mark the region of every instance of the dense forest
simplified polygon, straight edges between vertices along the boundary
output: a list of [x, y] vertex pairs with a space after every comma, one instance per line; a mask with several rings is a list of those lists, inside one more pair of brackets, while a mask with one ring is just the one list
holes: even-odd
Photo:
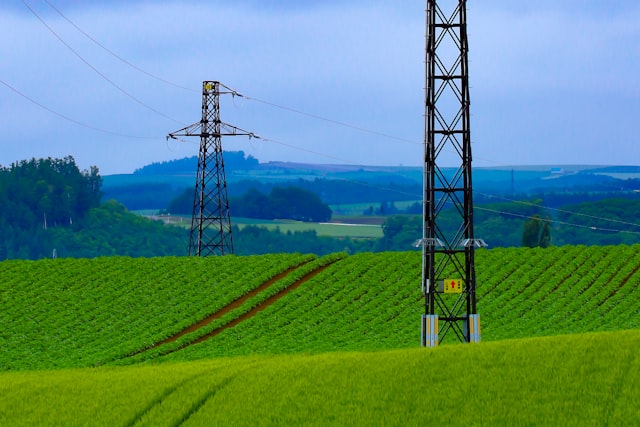
[[0, 259], [36, 259], [48, 257], [89, 257], [115, 255], [144, 256], [184, 254], [186, 230], [175, 227], [168, 227], [132, 214], [116, 201], [110, 201], [100, 204], [102, 179], [97, 167], [93, 166], [88, 170], [81, 172], [71, 156], [60, 159], [34, 159], [22, 161], [0, 169], [0, 202], [2, 206], [0, 213]]
[[[243, 196], [230, 198], [229, 203], [233, 208], [233, 216], [261, 219], [288, 219], [306, 222], [323, 222], [331, 220], [332, 212], [330, 207], [326, 204], [314, 193], [295, 186], [288, 186], [284, 187], [273, 187], [269, 194], [265, 194], [252, 187]], [[171, 201], [164, 212], [174, 214], [191, 215], [193, 206], [193, 189], [188, 189], [180, 196]]]
[[19, 228], [32, 228], [34, 223], [41, 224], [43, 228], [73, 224], [74, 219], [84, 218], [89, 209], [99, 205], [101, 195], [100, 191], [102, 180], [95, 165], [88, 171], [80, 171], [71, 156], [63, 159], [34, 159], [21, 161], [0, 169], [0, 202], [3, 208], [0, 217], [3, 224]]
[[[135, 175], [164, 175], [169, 174], [173, 175], [184, 174], [193, 174], [197, 167], [198, 161], [197, 156], [194, 156], [185, 158], [161, 162], [155, 162], [133, 171]], [[224, 156], [225, 169], [229, 171], [240, 170], [250, 170], [259, 167], [259, 161], [251, 155], [247, 155], [242, 151], [225, 151]]]
[[[189, 230], [183, 227], [171, 226], [131, 213], [123, 204], [111, 199], [100, 203], [102, 179], [96, 166], [81, 172], [72, 156], [61, 159], [34, 159], [22, 161], [0, 169], [0, 202], [2, 206], [0, 213], [0, 259], [35, 259], [55, 257], [91, 257], [119, 255], [137, 257], [142, 256], [146, 257], [174, 255], [179, 256], [187, 254]], [[233, 231], [236, 253], [242, 255], [275, 252], [295, 252], [324, 254], [343, 251], [354, 253], [374, 249], [371, 242], [317, 236], [314, 231], [284, 233], [251, 226], [240, 229], [234, 226]], [[291, 197], [304, 190], [286, 188], [273, 194], [273, 203], [285, 203], [277, 197]], [[305, 192], [304, 196], [317, 204], [320, 200], [311, 193]], [[320, 211], [324, 215], [330, 217], [330, 211]], [[321, 203], [323, 209], [329, 209]]]

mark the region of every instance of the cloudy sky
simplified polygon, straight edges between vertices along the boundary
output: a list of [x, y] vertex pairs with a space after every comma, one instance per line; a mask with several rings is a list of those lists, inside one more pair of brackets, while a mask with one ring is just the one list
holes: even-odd
[[[166, 134], [200, 120], [202, 80], [218, 80], [246, 97], [222, 97], [221, 119], [264, 138], [224, 137], [225, 150], [242, 150], [264, 162], [274, 160], [382, 165], [422, 165], [425, 2], [404, 0], [184, 0], [180, 1], [98, 0], [2, 0], [0, 7], [0, 166], [25, 158], [73, 155], [82, 168], [97, 164], [102, 174], [127, 173], [148, 163], [195, 155], [198, 148], [198, 138], [166, 142]], [[472, 129], [474, 167], [541, 164], [640, 165], [640, 3], [636, 0], [542, 0], [538, 1], [470, 0], [468, 4]]]

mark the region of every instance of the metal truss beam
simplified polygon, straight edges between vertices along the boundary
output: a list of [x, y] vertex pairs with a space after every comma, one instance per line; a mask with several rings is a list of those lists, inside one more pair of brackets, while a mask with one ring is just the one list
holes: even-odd
[[220, 121], [220, 93], [236, 93], [232, 92], [221, 92], [221, 88], [229, 89], [216, 81], [204, 81], [202, 87], [202, 117], [200, 121], [170, 134], [166, 137], [175, 139], [179, 136], [195, 136], [200, 137], [200, 144], [193, 205], [189, 250], [189, 255], [202, 256], [230, 254], [234, 253], [231, 223], [221, 137], [226, 136], [245, 135], [254, 138], [254, 134]]
[[[423, 249], [422, 287], [425, 300], [425, 316], [431, 316], [437, 326], [435, 344], [451, 335], [466, 343], [480, 338], [473, 333], [472, 317], [477, 317], [476, 296], [476, 276], [474, 264], [475, 249], [485, 243], [474, 237], [473, 218], [469, 100], [468, 45], [466, 19], [466, 0], [426, 0], [426, 63], [425, 109], [423, 237], [418, 243]], [[435, 342], [425, 337], [425, 321], [423, 320], [422, 345]]]

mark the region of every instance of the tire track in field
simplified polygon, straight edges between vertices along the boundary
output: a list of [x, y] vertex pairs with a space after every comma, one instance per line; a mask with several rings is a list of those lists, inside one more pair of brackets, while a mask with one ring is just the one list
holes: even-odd
[[291, 267], [269, 279], [253, 290], [238, 298], [216, 312], [211, 314], [198, 322], [180, 331], [169, 337], [150, 346], [132, 353], [126, 357], [131, 357], [144, 352], [161, 346], [168, 343], [173, 342], [185, 335], [208, 325], [215, 320], [220, 318], [229, 312], [239, 307], [249, 299], [263, 291], [299, 268], [307, 264], [312, 261], [306, 261], [302, 263]]
[[144, 416], [149, 413], [156, 407], [160, 405], [174, 393], [186, 384], [194, 380], [199, 377], [202, 373], [193, 375], [183, 379], [176, 383], [166, 388], [155, 398], [151, 400], [149, 404], [140, 411], [133, 416], [132, 420], [126, 423], [124, 427], [133, 427], [136, 425], [138, 425]]
[[286, 295], [293, 291], [319, 274], [339, 260], [335, 260], [306, 274], [288, 287], [282, 290], [276, 294], [270, 297], [246, 313], [215, 330], [203, 336], [181, 346], [171, 351], [166, 353], [167, 354], [183, 349], [189, 346], [203, 342], [217, 335], [226, 329], [231, 328], [248, 319], [272, 305]]
[[231, 383], [241, 372], [235, 374], [226, 378], [217, 384], [214, 385], [211, 389], [189, 408], [178, 423], [174, 424], [175, 427], [178, 427], [182, 425], [190, 418], [195, 414], [211, 399], [220, 391]]
[[[149, 404], [135, 415], [125, 426], [130, 427], [149, 425], [164, 425], [179, 426], [183, 424], [201, 408], [205, 405], [207, 401], [213, 397], [241, 374], [255, 365], [251, 364], [239, 371], [228, 375], [213, 383], [202, 387], [206, 390], [201, 393], [197, 393], [199, 397], [194, 396], [194, 400], [184, 406], [182, 411], [178, 411], [168, 408], [163, 411], [160, 407], [180, 393], [194, 393], [184, 389], [191, 384], [200, 381], [214, 373], [221, 371], [221, 368], [216, 368], [204, 371], [187, 377], [168, 387], [157, 397], [151, 400]], [[151, 414], [151, 418], [144, 419]]]

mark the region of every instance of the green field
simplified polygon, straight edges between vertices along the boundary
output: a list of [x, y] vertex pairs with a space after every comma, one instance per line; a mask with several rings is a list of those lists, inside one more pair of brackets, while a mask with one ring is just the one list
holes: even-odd
[[291, 232], [291, 233], [303, 231], [315, 231], [317, 235], [321, 236], [338, 237], [363, 238], [380, 238], [384, 235], [381, 226], [373, 224], [345, 223], [332, 222], [330, 223], [313, 223], [289, 220], [258, 221], [254, 219], [246, 219], [234, 218], [233, 223], [241, 229], [248, 225], [255, 225], [267, 228], [272, 231], [278, 229], [284, 233]]
[[[233, 217], [231, 220], [233, 225], [237, 226], [241, 229], [248, 226], [257, 226], [266, 228], [270, 230], [279, 230], [283, 233], [289, 233], [308, 231], [315, 231], [318, 236], [341, 237], [374, 239], [383, 237], [383, 233], [381, 225], [384, 220], [377, 217], [370, 221], [362, 220], [362, 218], [355, 219], [351, 217], [346, 217], [338, 218], [334, 221], [327, 223], [317, 223], [288, 220], [264, 220], [251, 218]], [[180, 216], [160, 216], [150, 212], [144, 212], [140, 211], [139, 213], [153, 219], [160, 220], [166, 223], [187, 228], [191, 228], [191, 218]]]
[[636, 403], [640, 390], [640, 356], [637, 352], [640, 330], [618, 332], [583, 334], [549, 338], [510, 340], [464, 346], [444, 346], [430, 350], [419, 349], [378, 352], [344, 352], [294, 356], [221, 358], [197, 362], [126, 367], [7, 373], [0, 376], [0, 420], [4, 425], [19, 426], [43, 425], [166, 426], [345, 425], [636, 425], [640, 420]]
[[482, 343], [475, 345], [455, 345], [455, 337], [441, 337], [444, 343], [437, 349], [419, 349], [420, 316], [424, 309], [420, 288], [420, 254], [414, 252], [316, 256], [296, 254], [284, 255], [133, 259], [124, 257], [0, 262], [0, 425], [271, 425], [309, 424], [324, 425], [415, 425], [419, 424], [486, 425], [629, 425], [640, 423], [635, 403], [640, 395], [640, 358], [640, 245], [602, 247], [502, 248], [476, 251], [478, 306], [482, 321]]

